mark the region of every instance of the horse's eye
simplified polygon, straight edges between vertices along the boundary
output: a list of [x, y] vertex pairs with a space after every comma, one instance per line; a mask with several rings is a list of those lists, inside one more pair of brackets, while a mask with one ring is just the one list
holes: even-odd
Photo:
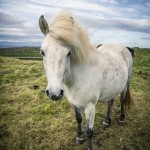
[[45, 54], [43, 50], [41, 50], [40, 52], [44, 57], [45, 55]]
[[70, 51], [67, 56], [68, 58], [71, 54], [71, 51]]

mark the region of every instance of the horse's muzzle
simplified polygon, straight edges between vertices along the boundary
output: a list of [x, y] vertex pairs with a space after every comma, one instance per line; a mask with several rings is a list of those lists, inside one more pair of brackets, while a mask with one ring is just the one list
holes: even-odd
[[49, 98], [54, 101], [56, 101], [61, 100], [64, 94], [64, 92], [65, 91], [61, 90], [59, 95], [58, 96], [54, 94], [52, 94], [47, 90], [46, 89], [46, 93]]

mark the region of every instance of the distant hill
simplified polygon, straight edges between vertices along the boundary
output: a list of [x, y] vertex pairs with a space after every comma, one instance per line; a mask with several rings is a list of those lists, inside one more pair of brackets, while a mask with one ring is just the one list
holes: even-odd
[[[28, 58], [39, 57], [43, 58], [42, 57], [40, 53], [40, 47], [15, 47], [13, 48], [0, 48], [0, 56], [9, 57], [17, 57], [15, 58], [23, 57], [24, 59], [24, 57]], [[140, 50], [150, 50], [150, 48], [144, 48], [134, 47], [133, 49], [138, 52]]]
[[40, 47], [14, 47], [12, 48], [0, 48], [0, 51], [7, 51], [20, 52], [30, 52], [33, 51], [31, 52], [36, 52], [40, 50]]
[[40, 51], [40, 47], [16, 47], [14, 48], [0, 48], [0, 56], [11, 57], [41, 57]]

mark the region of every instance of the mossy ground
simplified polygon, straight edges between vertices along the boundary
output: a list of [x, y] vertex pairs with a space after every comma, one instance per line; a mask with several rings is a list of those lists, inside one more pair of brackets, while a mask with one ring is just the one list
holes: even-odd
[[[73, 110], [65, 98], [61, 101], [57, 102], [53, 102], [48, 99], [44, 92], [47, 82], [46, 80], [42, 61], [22, 60], [11, 58], [7, 58], [1, 57], [0, 60], [0, 132], [0, 149], [3, 150], [83, 150], [87, 149], [87, 140], [81, 145], [76, 145], [75, 141], [77, 126]], [[135, 52], [133, 74], [130, 88], [133, 96], [136, 100], [136, 105], [127, 114], [126, 119], [126, 123], [123, 127], [118, 125], [118, 120], [120, 109], [119, 97], [117, 97], [114, 104], [111, 126], [105, 130], [102, 129], [101, 125], [105, 117], [107, 106], [105, 103], [98, 103], [96, 110], [96, 116], [94, 128], [94, 145], [96, 150], [150, 150], [150, 96], [149, 92], [150, 86], [150, 51], [142, 50]]]

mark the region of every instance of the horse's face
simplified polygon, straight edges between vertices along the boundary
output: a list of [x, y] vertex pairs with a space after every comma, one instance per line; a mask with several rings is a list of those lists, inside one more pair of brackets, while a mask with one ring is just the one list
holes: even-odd
[[[69, 58], [70, 52], [69, 48], [66, 47], [61, 45], [53, 39], [49, 33], [44, 33], [45, 35], [45, 37], [42, 43], [41, 48], [41, 52], [43, 56], [44, 67], [45, 69], [48, 82], [47, 88], [46, 89], [46, 93], [50, 99], [54, 100], [58, 100], [62, 98], [63, 96], [63, 80], [66, 67], [67, 63], [69, 63]], [[42, 27], [41, 31], [43, 29]]]
[[64, 74], [66, 67], [66, 65], [69, 61], [70, 50], [67, 48], [59, 44], [58, 44], [48, 33], [43, 41], [41, 48], [41, 52], [43, 56], [44, 67], [45, 69], [48, 82], [48, 84], [46, 90], [46, 94], [53, 100], [58, 100], [62, 98], [63, 94], [63, 80]]

